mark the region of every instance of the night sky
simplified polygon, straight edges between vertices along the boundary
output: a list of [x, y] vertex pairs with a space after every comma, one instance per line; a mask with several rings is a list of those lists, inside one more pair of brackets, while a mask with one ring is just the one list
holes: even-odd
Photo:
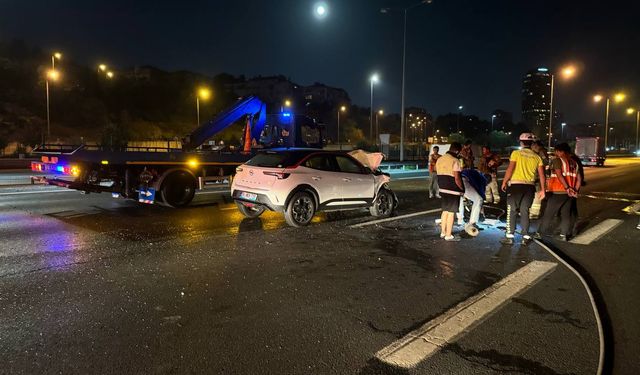
[[[417, 1], [379, 0], [326, 0], [329, 15], [319, 22], [313, 15], [315, 0], [247, 1], [140, 1], [112, 0], [105, 2], [82, 0], [0, 0], [0, 39], [19, 38], [46, 50], [61, 50], [66, 57], [91, 65], [104, 61], [119, 68], [148, 64], [169, 70], [187, 69], [211, 75], [225, 72], [249, 76], [282, 74], [303, 85], [319, 82], [347, 89], [355, 104], [369, 106], [369, 75], [378, 71], [382, 82], [376, 87], [375, 107], [399, 113], [402, 40], [402, 16], [400, 12], [382, 14], [379, 8], [411, 6]], [[553, 68], [573, 61], [583, 68], [573, 82], [558, 82], [556, 105], [568, 122], [601, 121], [603, 110], [589, 101], [593, 93], [624, 89], [629, 95], [628, 105], [640, 105], [640, 6], [637, 1], [524, 1], [434, 0], [433, 4], [420, 6], [409, 13], [407, 69], [407, 106], [421, 106], [436, 115], [455, 111], [462, 103], [466, 111], [488, 119], [492, 110], [500, 108], [513, 112], [516, 120], [520, 119], [520, 93], [522, 76], [528, 69], [539, 66]], [[623, 107], [611, 110], [613, 120], [624, 118]]]

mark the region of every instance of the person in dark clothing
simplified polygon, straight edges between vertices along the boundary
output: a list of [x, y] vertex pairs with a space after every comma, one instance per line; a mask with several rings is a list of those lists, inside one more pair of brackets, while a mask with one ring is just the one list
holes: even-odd
[[[577, 204], [577, 199], [573, 199], [571, 207], [571, 226], [570, 224], [571, 232], [571, 236], [575, 236], [577, 233], [578, 209]], [[584, 167], [580, 158], [572, 151], [570, 158], [577, 163], [578, 169], [578, 173], [580, 177], [581, 181], [581, 187], [587, 186], [584, 175]]]
[[550, 166], [550, 176], [547, 189], [549, 194], [547, 206], [543, 216], [542, 222], [536, 236], [539, 237], [546, 232], [555, 216], [560, 212], [561, 223], [560, 227], [561, 231], [560, 238], [566, 241], [572, 234], [572, 221], [571, 210], [581, 185], [581, 180], [578, 170], [578, 165], [571, 157], [570, 147], [566, 142], [555, 146], [556, 157], [552, 162]]

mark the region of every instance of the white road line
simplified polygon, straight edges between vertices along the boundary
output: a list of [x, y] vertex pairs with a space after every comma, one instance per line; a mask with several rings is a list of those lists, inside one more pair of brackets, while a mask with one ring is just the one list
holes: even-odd
[[424, 215], [441, 211], [441, 209], [432, 209], [430, 210], [422, 211], [414, 213], [397, 216], [388, 218], [370, 221], [365, 222], [356, 224], [350, 226], [350, 228], [358, 228], [371, 225], [377, 224], [379, 223], [393, 221], [412, 217]]
[[0, 193], [0, 196], [21, 195], [32, 194], [55, 193], [63, 193], [78, 192], [74, 190], [41, 190], [39, 191], [28, 191], [18, 192]]
[[393, 366], [407, 369], [417, 366], [420, 362], [436, 353], [447, 344], [454, 342], [483, 321], [513, 298], [522, 293], [553, 271], [558, 263], [539, 261], [533, 261], [476, 295], [462, 302], [448, 311], [379, 351], [375, 356], [380, 360]]
[[585, 195], [581, 195], [581, 197], [585, 197], [593, 199], [608, 200], [613, 201], [628, 202], [635, 203], [633, 202], [638, 202], [638, 200], [632, 199], [615, 197], [597, 196], [589, 194], [583, 194]]
[[597, 240], [612, 230], [623, 222], [623, 220], [615, 219], [607, 219], [590, 228], [586, 231], [573, 238], [570, 242], [575, 244], [588, 245], [593, 242]]
[[628, 213], [633, 214], [640, 215], [640, 202], [636, 203], [635, 203], [624, 208], [623, 211]]

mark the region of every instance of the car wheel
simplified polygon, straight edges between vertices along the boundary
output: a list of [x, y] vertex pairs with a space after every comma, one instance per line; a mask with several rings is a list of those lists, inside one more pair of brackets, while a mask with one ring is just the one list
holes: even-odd
[[284, 213], [285, 220], [290, 226], [297, 227], [305, 226], [309, 224], [316, 212], [315, 202], [313, 196], [307, 192], [298, 192], [292, 197]]
[[245, 217], [250, 218], [256, 218], [260, 216], [265, 210], [266, 209], [262, 206], [256, 205], [248, 206], [241, 202], [236, 202], [236, 204], [239, 210]]
[[373, 204], [370, 208], [370, 212], [372, 216], [377, 217], [387, 217], [391, 215], [393, 211], [394, 205], [394, 199], [393, 195], [389, 190], [385, 189], [381, 189], [373, 203]]

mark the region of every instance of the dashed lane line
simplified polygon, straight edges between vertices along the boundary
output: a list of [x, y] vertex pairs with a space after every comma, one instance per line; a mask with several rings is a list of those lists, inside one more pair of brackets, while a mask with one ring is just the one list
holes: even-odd
[[513, 298], [522, 293], [534, 285], [547, 275], [555, 270], [557, 263], [541, 261], [533, 261], [474, 296], [461, 303], [376, 353], [376, 358], [392, 366], [407, 369], [416, 367], [419, 363], [436, 353], [446, 345], [454, 342], [486, 319]]
[[376, 220], [359, 223], [349, 226], [349, 228], [359, 228], [371, 225], [403, 219], [418, 216], [425, 215], [441, 211], [441, 209], [437, 208], [439, 209], [434, 209], [423, 211], [392, 217]]
[[575, 237], [570, 242], [574, 244], [588, 245], [595, 241], [599, 239], [615, 228], [619, 225], [622, 224], [623, 220], [615, 219], [606, 219], [582, 233]]

